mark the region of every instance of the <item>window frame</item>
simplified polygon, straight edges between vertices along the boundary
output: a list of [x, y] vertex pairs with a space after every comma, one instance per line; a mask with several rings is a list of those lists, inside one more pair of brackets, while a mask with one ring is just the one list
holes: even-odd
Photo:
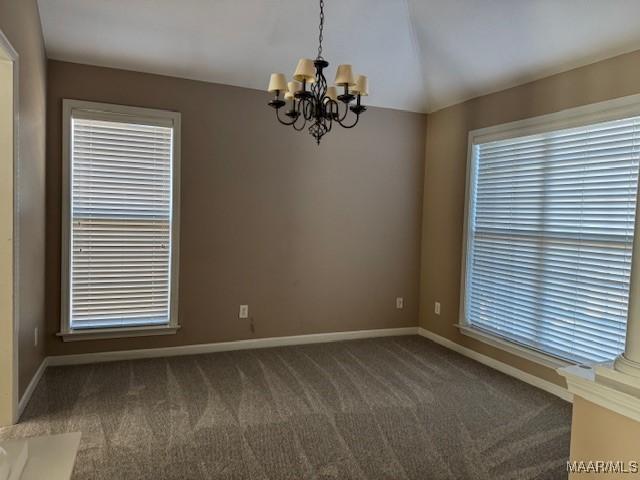
[[[69, 99], [63, 99], [62, 118], [62, 159], [61, 280], [61, 316], [59, 336], [66, 342], [68, 341], [173, 334], [179, 329], [179, 266], [180, 238], [180, 187], [181, 113], [173, 111]], [[72, 131], [71, 124], [74, 112], [80, 112], [84, 118], [109, 119], [126, 117], [132, 123], [160, 124], [173, 127], [171, 202], [171, 236], [169, 312], [169, 322], [165, 325], [142, 326], [132, 327], [128, 326], [90, 329], [71, 329], [70, 306], [71, 282], [70, 270], [71, 264], [71, 172], [72, 162], [71, 153]]]
[[466, 172], [463, 236], [461, 263], [461, 274], [458, 327], [462, 334], [520, 357], [551, 368], [561, 368], [575, 363], [548, 353], [488, 332], [473, 325], [467, 318], [466, 311], [469, 263], [472, 237], [469, 231], [474, 210], [472, 203], [475, 199], [477, 156], [477, 145], [490, 142], [572, 128], [603, 122], [617, 120], [640, 115], [640, 94], [636, 94], [567, 109], [552, 113], [473, 130], [468, 132], [468, 146]]

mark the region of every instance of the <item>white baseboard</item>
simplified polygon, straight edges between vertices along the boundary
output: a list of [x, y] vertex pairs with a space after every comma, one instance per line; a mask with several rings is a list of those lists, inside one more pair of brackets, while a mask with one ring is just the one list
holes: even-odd
[[45, 357], [32, 378], [27, 387], [24, 393], [19, 401], [16, 421], [18, 421], [23, 412], [27, 405], [34, 391], [41, 379], [46, 369], [49, 364], [49, 357]]
[[418, 327], [418, 334], [439, 344], [447, 348], [508, 375], [530, 384], [557, 396], [566, 401], [573, 402], [573, 395], [566, 389], [556, 384], [540, 378], [492, 358], [465, 347], [421, 327]]
[[265, 338], [161, 348], [118, 351], [56, 356], [50, 356], [45, 358], [33, 377], [19, 402], [18, 417], [22, 414], [43, 374], [48, 366], [76, 365], [114, 361], [201, 354], [228, 351], [333, 342], [337, 341], [391, 336], [412, 335], [420, 335], [461, 354], [511, 376], [544, 390], [570, 402], [574, 397], [564, 388], [455, 343], [426, 329], [415, 327], [366, 330]]
[[242, 340], [227, 342], [147, 349], [91, 353], [48, 357], [50, 366], [75, 365], [113, 361], [202, 354], [227, 351], [322, 343], [347, 340], [391, 336], [410, 335], [418, 335], [418, 327], [379, 329], [303, 335]]

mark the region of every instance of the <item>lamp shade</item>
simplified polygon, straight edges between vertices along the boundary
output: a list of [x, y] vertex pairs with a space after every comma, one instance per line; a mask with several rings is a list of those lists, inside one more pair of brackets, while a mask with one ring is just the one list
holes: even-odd
[[288, 91], [292, 94], [293, 94], [301, 90], [302, 88], [301, 84], [299, 82], [295, 81], [290, 81], [292, 82], [288, 82]]
[[342, 86], [345, 85], [350, 85], [354, 84], [354, 80], [352, 70], [352, 66], [348, 64], [339, 65], [336, 74], [335, 84]]
[[329, 86], [327, 89], [326, 93], [326, 97], [327, 97], [335, 101], [337, 100], [337, 90], [335, 86]]
[[290, 91], [288, 89], [284, 96], [285, 101], [286, 100], [290, 100], [294, 98], [294, 94]]
[[270, 92], [283, 91], [287, 91], [287, 83], [285, 75], [281, 73], [272, 73], [270, 79], [268, 90]]
[[356, 93], [362, 96], [366, 96], [369, 94], [368, 85], [368, 77], [364, 75], [358, 75], [356, 78], [356, 85], [351, 89]]
[[293, 78], [299, 82], [305, 81], [308, 83], [313, 83], [315, 80], [315, 69], [314, 64], [312, 60], [307, 58], [303, 58], [299, 60]]

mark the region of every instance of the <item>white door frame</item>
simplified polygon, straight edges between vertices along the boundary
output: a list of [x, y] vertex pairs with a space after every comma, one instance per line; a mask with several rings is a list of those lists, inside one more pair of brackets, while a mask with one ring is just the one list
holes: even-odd
[[[9, 312], [8, 318], [0, 318], [0, 425], [4, 425], [16, 423], [18, 419], [19, 389], [18, 380], [18, 347], [19, 321], [18, 310], [19, 306], [18, 297], [18, 260], [19, 256], [18, 247], [18, 209], [19, 205], [18, 184], [19, 167], [18, 156], [18, 112], [19, 108], [18, 83], [19, 66], [18, 61], [18, 54], [0, 29], [0, 63], [10, 68], [10, 72], [4, 72], [11, 80], [11, 101], [13, 105], [12, 120], [12, 141], [4, 144], [0, 143], [0, 162], [10, 161], [12, 174], [9, 183], [12, 187], [9, 197], [12, 206], [11, 223], [8, 233], [2, 224], [0, 229], [3, 233], [1, 241], [10, 241], [9, 258], [0, 259], [0, 277], [0, 284], [8, 277], [6, 284], [11, 292], [0, 292], [0, 297], [10, 296], [11, 300], [7, 310], [0, 310], [0, 315], [4, 315]], [[0, 164], [0, 171], [5, 166]], [[5, 232], [9, 234], [7, 239]], [[1, 201], [6, 201], [3, 197]]]

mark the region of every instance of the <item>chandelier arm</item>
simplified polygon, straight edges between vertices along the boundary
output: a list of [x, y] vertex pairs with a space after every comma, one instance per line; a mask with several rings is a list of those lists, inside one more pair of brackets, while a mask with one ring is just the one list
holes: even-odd
[[277, 119], [282, 125], [289, 126], [294, 125], [298, 117], [296, 117], [293, 121], [289, 122], [286, 121], [281, 119], [279, 115], [279, 114], [280, 108], [276, 109], [276, 115]]
[[332, 130], [333, 122], [331, 118], [329, 117], [325, 117], [324, 121], [327, 126], [326, 132], [328, 133], [329, 132]]
[[349, 113], [349, 110], [348, 105], [345, 105], [345, 110], [343, 115], [338, 118], [339, 122], [341, 125], [343, 121], [345, 121]]
[[306, 100], [305, 107], [305, 118], [308, 122], [309, 121], [313, 120], [315, 116], [314, 108], [314, 104], [315, 100], [312, 98]]
[[337, 119], [343, 120], [346, 116], [347, 112], [345, 112], [345, 115], [340, 116], [340, 107], [338, 102], [330, 98], [326, 103], [327, 111], [332, 120], [339, 120]]
[[327, 133], [331, 130], [333, 122], [332, 121], [331, 113], [328, 109], [328, 102], [323, 103], [323, 112], [322, 119], [323, 123], [326, 127], [326, 131]]
[[353, 124], [349, 125], [344, 124], [343, 121], [345, 119], [339, 120], [337, 120], [341, 127], [349, 129], [355, 127], [357, 124], [359, 120], [360, 114], [354, 114], [356, 115], [355, 120]]
[[[301, 115], [297, 117], [295, 122], [292, 124], [293, 128], [297, 131], [301, 131], [305, 128], [307, 121], [307, 119], [302, 115]], [[297, 121], [300, 118], [302, 118], [302, 123], [299, 127], [296, 125]]]
[[334, 120], [338, 120], [336, 119], [340, 118], [340, 107], [337, 101], [332, 100], [332, 119]]
[[[296, 118], [296, 122], [294, 122], [293, 127], [296, 131], [302, 131], [305, 127], [309, 119], [305, 116], [304, 111], [306, 109], [307, 99], [300, 99], [298, 103], [298, 117]], [[301, 119], [301, 123], [298, 127], [298, 120]]]
[[[345, 108], [344, 113], [343, 115], [339, 115], [337, 119], [340, 124], [347, 118], [349, 111], [349, 106], [348, 104], [344, 104]], [[340, 108], [338, 103], [337, 113], [339, 114], [339, 112]]]
[[299, 101], [299, 108], [298, 110], [301, 116], [306, 120], [310, 119], [308, 117], [307, 109], [308, 111], [307, 103], [308, 105], [308, 99], [306, 98], [301, 98]]

